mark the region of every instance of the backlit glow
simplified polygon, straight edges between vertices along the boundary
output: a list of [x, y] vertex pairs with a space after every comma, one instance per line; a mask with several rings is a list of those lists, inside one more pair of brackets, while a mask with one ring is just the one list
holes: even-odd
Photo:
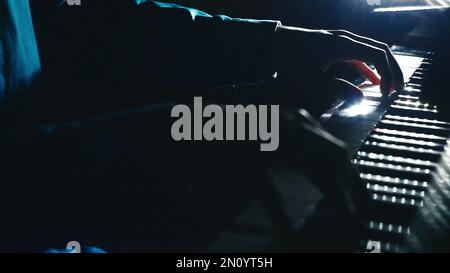
[[373, 112], [379, 104], [379, 102], [372, 101], [364, 99], [362, 101], [351, 106], [345, 109], [340, 112], [340, 116], [345, 117], [349, 117], [362, 116], [367, 115]]

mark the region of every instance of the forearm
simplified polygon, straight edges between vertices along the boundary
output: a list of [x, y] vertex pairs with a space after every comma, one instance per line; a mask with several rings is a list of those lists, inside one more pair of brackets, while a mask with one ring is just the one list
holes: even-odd
[[157, 48], [164, 56], [167, 81], [183, 86], [212, 86], [242, 84], [253, 84], [261, 82], [272, 77], [276, 71], [276, 61], [275, 28], [281, 23], [277, 21], [236, 19], [221, 15], [213, 16], [197, 10], [166, 3], [148, 1], [139, 5], [139, 16], [144, 17], [157, 16], [156, 21], [160, 30], [156, 32], [163, 41], [147, 40], [152, 43], [161, 42], [159, 46], [152, 45], [148, 48]]

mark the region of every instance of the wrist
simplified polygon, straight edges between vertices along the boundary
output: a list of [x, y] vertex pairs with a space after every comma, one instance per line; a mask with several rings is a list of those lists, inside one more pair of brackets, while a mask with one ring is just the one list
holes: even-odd
[[318, 29], [311, 29], [288, 26], [284, 26], [280, 24], [276, 29], [275, 39], [276, 61], [276, 66], [279, 72], [288, 69], [293, 64], [311, 59], [311, 55], [316, 55], [323, 44], [327, 44], [328, 39], [333, 37], [333, 34], [327, 31]]

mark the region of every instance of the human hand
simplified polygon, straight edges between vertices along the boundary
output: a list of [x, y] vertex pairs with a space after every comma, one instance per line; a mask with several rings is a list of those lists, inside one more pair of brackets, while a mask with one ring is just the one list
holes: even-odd
[[[285, 26], [281, 26], [277, 28], [278, 42], [278, 66], [279, 76], [285, 80], [293, 82], [301, 80], [308, 80], [311, 74], [318, 73], [325, 73], [332, 64], [342, 61], [346, 62], [356, 60], [366, 62], [374, 65], [377, 71], [381, 76], [380, 90], [385, 95], [389, 94], [392, 89], [398, 90], [402, 90], [404, 84], [402, 72], [387, 44], [366, 37], [360, 36], [344, 30], [315, 30]], [[355, 93], [360, 93], [355, 87], [348, 83], [348, 89]]]

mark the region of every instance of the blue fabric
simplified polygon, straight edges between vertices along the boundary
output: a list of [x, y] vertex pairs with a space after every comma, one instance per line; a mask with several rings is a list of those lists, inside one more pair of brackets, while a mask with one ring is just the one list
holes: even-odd
[[[86, 247], [82, 247], [81, 253], [90, 254], [106, 254], [107, 252], [97, 247], [87, 246]], [[50, 250], [46, 250], [45, 253], [50, 254], [70, 254], [75, 253], [74, 250], [68, 249], [48, 249]]]
[[6, 95], [11, 95], [16, 94], [21, 91], [25, 91], [29, 88], [33, 81], [40, 71], [40, 62], [30, 9], [28, 0], [3, 0], [0, 7], [0, 33], [1, 41], [0, 52], [2, 59], [0, 62], [1, 71], [0, 82], [0, 98]]
[[[196, 9], [184, 7], [176, 4], [163, 2], [154, 1], [155, 5], [161, 8], [167, 8], [184, 9], [188, 11], [191, 15], [193, 21], [194, 20], [199, 16], [209, 18], [210, 18], [214, 17], [204, 12], [200, 11]], [[141, 4], [145, 2], [145, 0], [136, 0], [136, 3]]]
[[5, 55], [4, 57], [3, 43], [1, 39], [0, 41], [0, 98], [2, 98], [6, 93], [6, 86], [4, 73], [5, 73], [4, 61]]

